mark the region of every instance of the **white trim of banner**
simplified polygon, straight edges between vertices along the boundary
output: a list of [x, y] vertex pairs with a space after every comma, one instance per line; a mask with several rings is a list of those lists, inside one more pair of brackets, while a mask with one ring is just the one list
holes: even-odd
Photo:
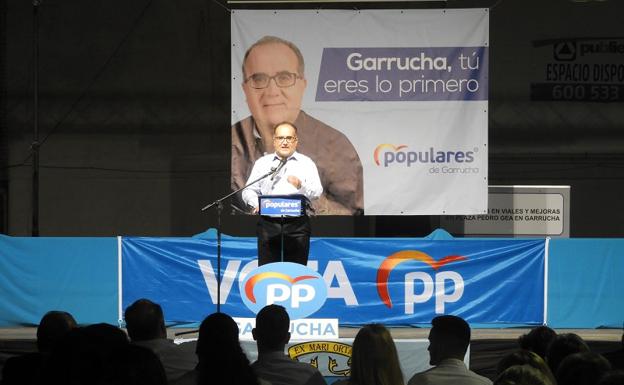
[[548, 282], [549, 250], [549, 246], [551, 238], [546, 236], [545, 242], [545, 246], [544, 277], [544, 304], [543, 325], [547, 325], [548, 313]]
[[117, 239], [117, 243], [118, 265], [118, 321], [119, 327], [122, 327], [123, 322], [122, 295], [122, 237], [118, 235]]

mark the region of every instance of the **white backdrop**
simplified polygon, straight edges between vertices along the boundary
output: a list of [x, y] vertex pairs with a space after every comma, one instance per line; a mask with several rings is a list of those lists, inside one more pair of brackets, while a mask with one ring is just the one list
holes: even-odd
[[[237, 10], [232, 12], [231, 23], [232, 49], [232, 124], [250, 115], [241, 86], [241, 64], [246, 49], [264, 35], [273, 35], [291, 41], [300, 48], [305, 59], [305, 74], [308, 84], [302, 103], [302, 110], [344, 133], [358, 152], [364, 171], [364, 213], [370, 215], [423, 215], [478, 214], [487, 212], [488, 160], [488, 80], [489, 14], [487, 9], [455, 9], [451, 10], [380, 10], [356, 11], [330, 10]], [[354, 92], [327, 87], [340, 80], [364, 81], [367, 88]], [[368, 70], [354, 70], [355, 62], [351, 59], [351, 68], [342, 55], [356, 52], [371, 59], [363, 64]], [[392, 91], [387, 93], [376, 90], [375, 77], [391, 82]], [[399, 62], [379, 61], [379, 57], [397, 57]], [[409, 68], [405, 68], [405, 58], [415, 58]]]

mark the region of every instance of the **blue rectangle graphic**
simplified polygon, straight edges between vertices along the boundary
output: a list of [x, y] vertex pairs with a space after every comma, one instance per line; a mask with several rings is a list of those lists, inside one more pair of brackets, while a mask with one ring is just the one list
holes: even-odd
[[437, 101], [452, 100], [468, 101], [488, 99], [488, 47], [407, 47], [403, 48], [385, 47], [376, 48], [323, 48], [315, 101]]

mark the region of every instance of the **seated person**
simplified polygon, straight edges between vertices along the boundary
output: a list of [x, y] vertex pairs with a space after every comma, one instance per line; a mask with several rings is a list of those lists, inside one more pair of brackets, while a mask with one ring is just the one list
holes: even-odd
[[168, 339], [164, 319], [164, 315], [161, 306], [147, 299], [139, 299], [127, 308], [124, 315], [126, 326], [131, 342], [136, 345], [148, 348], [154, 352], [160, 359], [165, 370], [168, 381], [176, 380], [186, 373], [194, 369], [197, 363], [197, 359], [194, 353], [191, 349], [187, 349], [188, 344], [177, 345], [172, 341]]
[[274, 304], [263, 307], [256, 316], [256, 326], [252, 331], [253, 337], [257, 344], [258, 352], [258, 359], [251, 365], [258, 376], [274, 385], [326, 385], [324, 378], [316, 368], [306, 363], [294, 361], [283, 352], [290, 339], [290, 318], [284, 307]]
[[437, 316], [432, 321], [432, 327], [429, 334], [429, 343], [430, 363], [434, 367], [426, 371], [416, 374], [409, 380], [408, 385], [434, 385], [438, 384], [491, 385], [492, 381], [469, 370], [463, 361], [469, 345], [471, 332], [468, 323], [459, 317], [450, 315]]

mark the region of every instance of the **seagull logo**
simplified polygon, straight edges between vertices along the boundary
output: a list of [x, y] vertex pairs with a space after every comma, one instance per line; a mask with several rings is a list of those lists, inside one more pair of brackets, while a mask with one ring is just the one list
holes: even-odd
[[387, 257], [380, 266], [377, 272], [377, 289], [379, 297], [388, 308], [392, 308], [392, 302], [389, 295], [388, 286], [388, 281], [391, 271], [398, 265], [403, 262], [416, 260], [424, 263], [436, 270], [447, 264], [454, 262], [467, 260], [466, 257], [458, 255], [449, 255], [439, 260], [435, 260], [430, 256], [423, 252], [415, 250], [404, 250], [395, 253]]

